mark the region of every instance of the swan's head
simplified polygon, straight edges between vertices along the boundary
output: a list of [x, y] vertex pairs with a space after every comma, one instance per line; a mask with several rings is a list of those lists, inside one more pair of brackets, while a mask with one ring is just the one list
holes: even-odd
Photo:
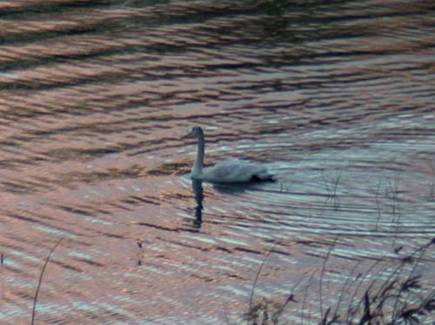
[[198, 126], [196, 126], [192, 128], [191, 134], [196, 137], [203, 137], [204, 135], [204, 133], [202, 128]]

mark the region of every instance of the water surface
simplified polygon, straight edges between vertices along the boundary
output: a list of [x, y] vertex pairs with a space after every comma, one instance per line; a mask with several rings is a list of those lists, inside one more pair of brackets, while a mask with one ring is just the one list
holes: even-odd
[[[344, 282], [355, 263], [367, 268], [376, 260], [397, 260], [435, 236], [435, 8], [432, 1], [219, 1], [105, 1], [33, 0], [0, 2], [0, 248], [5, 260], [1, 268], [1, 323], [28, 323], [40, 268], [51, 247], [63, 237], [46, 271], [38, 302], [37, 321], [48, 323], [219, 323], [239, 320], [247, 305], [255, 275], [267, 252], [272, 251], [259, 279], [256, 294], [277, 299], [286, 295], [297, 281], [320, 269], [332, 244], [332, 257], [337, 261], [326, 293], [333, 297], [339, 284]], [[185, 135], [195, 124], [204, 127], [208, 164], [231, 156], [262, 161], [277, 175], [278, 182], [235, 188], [202, 184], [202, 192], [193, 193], [191, 181], [185, 178], [195, 157], [195, 142]], [[422, 267], [433, 279], [433, 252], [429, 252]], [[290, 311], [287, 319], [300, 316]]]

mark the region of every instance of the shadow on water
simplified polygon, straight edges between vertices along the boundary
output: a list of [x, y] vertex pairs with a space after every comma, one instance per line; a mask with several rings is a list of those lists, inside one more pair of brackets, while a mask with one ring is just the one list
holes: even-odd
[[243, 193], [250, 190], [257, 190], [261, 188], [261, 182], [250, 182], [252, 183], [231, 184], [214, 184], [213, 187], [216, 190], [221, 193], [230, 194], [238, 194]]

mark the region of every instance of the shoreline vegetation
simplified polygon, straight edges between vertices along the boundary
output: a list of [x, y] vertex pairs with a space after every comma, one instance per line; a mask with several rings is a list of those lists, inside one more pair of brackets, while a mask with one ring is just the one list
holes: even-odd
[[[321, 268], [304, 277], [294, 285], [286, 297], [280, 299], [263, 298], [257, 299], [254, 294], [263, 269], [268, 261], [271, 249], [267, 253], [265, 258], [258, 269], [253, 283], [247, 312], [243, 316], [243, 324], [253, 325], [286, 324], [317, 324], [321, 325], [344, 324], [434, 324], [435, 316], [435, 287], [433, 283], [433, 279], [425, 278], [422, 271], [423, 262], [435, 262], [425, 257], [426, 253], [435, 247], [435, 237], [425, 244], [417, 247], [407, 254], [394, 258], [377, 259], [367, 267], [363, 267], [359, 262], [354, 262], [349, 274], [345, 275], [346, 279], [337, 291], [325, 291], [325, 284], [328, 280], [328, 276], [332, 277], [333, 273], [328, 273], [330, 265], [336, 262], [333, 258], [333, 252], [337, 244], [337, 239], [333, 242], [325, 256]], [[313, 307], [313, 297], [316, 297], [315, 310], [308, 303], [308, 295]], [[295, 317], [295, 309], [299, 315]]]
[[[247, 312], [243, 316], [243, 324], [253, 325], [286, 324], [318, 324], [322, 325], [343, 324], [411, 324], [435, 324], [435, 280], [430, 277], [430, 271], [426, 263], [430, 263], [435, 266], [435, 255], [427, 256], [435, 246], [435, 238], [428, 238], [424, 244], [397, 245], [397, 232], [393, 232], [391, 237], [392, 245], [392, 252], [379, 257], [373, 257], [368, 261], [363, 259], [354, 261], [348, 260], [345, 269], [339, 267], [339, 254], [334, 259], [334, 250], [338, 250], [339, 236], [330, 240], [329, 248], [324, 255], [321, 267], [303, 276], [294, 285], [286, 296], [256, 299], [255, 293], [262, 271], [268, 262], [276, 243], [269, 249], [256, 273], [252, 286]], [[385, 185], [385, 197], [389, 202], [393, 227], [396, 231], [400, 228], [400, 193], [399, 186], [400, 178], [397, 174], [392, 180]], [[340, 208], [337, 190], [342, 174], [340, 170], [334, 179], [326, 179], [322, 170], [322, 175], [328, 195], [327, 199], [335, 210]], [[382, 213], [380, 205], [381, 183], [374, 194], [378, 215], [374, 231], [379, 231], [378, 225], [382, 218]], [[332, 290], [327, 290], [325, 283], [341, 283]], [[429, 200], [433, 200], [432, 190]], [[429, 277], [424, 273], [425, 267]]]
[[[325, 288], [328, 281], [328, 276], [333, 276], [328, 267], [335, 264], [333, 253], [338, 244], [337, 239], [333, 241], [325, 256], [321, 267], [295, 283], [285, 299], [255, 298], [255, 291], [259, 283], [262, 271], [267, 265], [274, 246], [268, 251], [256, 273], [249, 298], [248, 310], [243, 316], [242, 324], [250, 325], [301, 324], [317, 324], [322, 325], [345, 324], [433, 324], [435, 316], [435, 287], [432, 280], [424, 277], [421, 268], [425, 261], [434, 262], [425, 254], [435, 247], [435, 236], [425, 244], [421, 245], [404, 255], [394, 258], [377, 259], [364, 269], [359, 262], [355, 262], [345, 280], [338, 291], [329, 291]], [[38, 295], [43, 281], [45, 271], [53, 254], [64, 238], [60, 238], [49, 252], [41, 269], [33, 301], [31, 324], [35, 323], [38, 299]], [[317, 300], [313, 306], [313, 293]], [[312, 306], [308, 305], [309, 298]], [[318, 310], [313, 310], [314, 305]]]

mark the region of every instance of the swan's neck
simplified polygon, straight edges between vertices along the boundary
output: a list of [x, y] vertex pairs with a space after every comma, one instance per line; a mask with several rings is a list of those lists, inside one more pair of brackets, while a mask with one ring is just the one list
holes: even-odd
[[197, 154], [195, 162], [193, 166], [191, 176], [194, 178], [199, 178], [202, 176], [204, 160], [204, 154], [205, 148], [204, 137], [201, 133], [198, 137], [197, 152]]

